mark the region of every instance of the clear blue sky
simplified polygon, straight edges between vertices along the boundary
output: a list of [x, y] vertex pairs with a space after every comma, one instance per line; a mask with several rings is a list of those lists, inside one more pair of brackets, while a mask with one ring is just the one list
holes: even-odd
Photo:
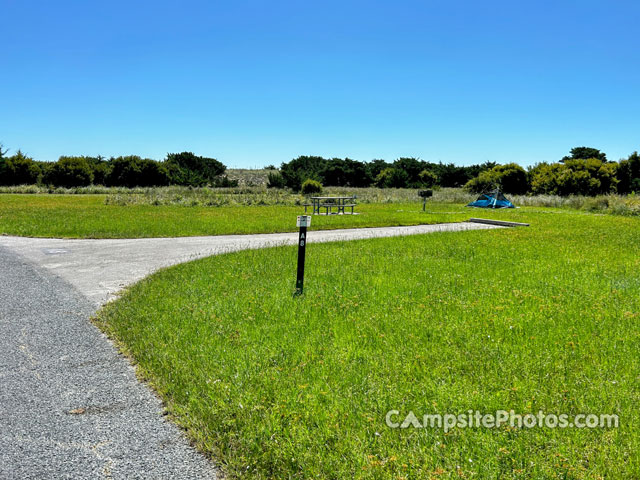
[[558, 160], [574, 146], [591, 146], [605, 151], [614, 160], [640, 149], [640, 3], [636, 1], [352, 1], [141, 1], [51, 1], [1, 0], [0, 142], [14, 151], [19, 148], [39, 160], [55, 160], [61, 155], [111, 155], [134, 154], [162, 160], [167, 152], [188, 150], [217, 158], [233, 168], [279, 164], [301, 154], [348, 157], [363, 160], [415, 156], [428, 160], [467, 164], [487, 161], [529, 163]]

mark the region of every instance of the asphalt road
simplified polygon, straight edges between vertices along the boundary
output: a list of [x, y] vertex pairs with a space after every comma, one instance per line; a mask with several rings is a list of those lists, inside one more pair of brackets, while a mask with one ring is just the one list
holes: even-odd
[[214, 465], [189, 446], [181, 431], [163, 416], [161, 403], [148, 388], [137, 381], [133, 367], [88, 320], [95, 311], [95, 305], [66, 282], [27, 262], [6, 248], [0, 247], [0, 479], [96, 479], [100, 478], [129, 479], [174, 479], [217, 478]]

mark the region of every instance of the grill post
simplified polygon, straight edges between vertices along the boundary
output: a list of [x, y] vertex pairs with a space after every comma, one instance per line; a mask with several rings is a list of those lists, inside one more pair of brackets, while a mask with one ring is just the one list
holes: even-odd
[[427, 190], [420, 190], [418, 191], [418, 195], [423, 198], [423, 211], [426, 211], [426, 202], [427, 198], [432, 196], [434, 192], [430, 189]]

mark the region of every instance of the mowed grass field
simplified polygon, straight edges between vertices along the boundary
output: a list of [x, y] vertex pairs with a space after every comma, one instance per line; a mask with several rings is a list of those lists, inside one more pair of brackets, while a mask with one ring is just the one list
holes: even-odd
[[[604, 215], [525, 209], [500, 215], [532, 223], [530, 228], [445, 233], [308, 246], [305, 295], [293, 298], [297, 247], [282, 247], [220, 255], [163, 270], [142, 281], [102, 310], [95, 321], [136, 361], [140, 374], [157, 389], [170, 413], [202, 451], [209, 453], [230, 478], [408, 478], [476, 478], [571, 479], [640, 478], [640, 247], [640, 219]], [[619, 428], [456, 428], [446, 433], [441, 429], [390, 429], [384, 419], [389, 409], [417, 415], [513, 410], [517, 413], [619, 414]], [[326, 226], [314, 218], [313, 229]]]
[[[105, 195], [0, 194], [0, 234], [40, 237], [83, 238], [119, 238], [164, 237], [284, 232], [296, 230], [295, 217], [304, 213], [304, 207], [280, 205], [248, 206], [241, 205], [212, 207], [200, 206], [148, 205], [105, 205]], [[429, 204], [427, 213], [422, 212], [422, 203], [363, 203], [356, 206], [357, 215], [314, 216], [313, 226], [318, 229], [328, 229], [426, 224], [466, 220], [477, 212], [459, 205], [441, 204]], [[519, 211], [513, 212], [482, 212], [483, 216], [508, 217], [518, 216]]]

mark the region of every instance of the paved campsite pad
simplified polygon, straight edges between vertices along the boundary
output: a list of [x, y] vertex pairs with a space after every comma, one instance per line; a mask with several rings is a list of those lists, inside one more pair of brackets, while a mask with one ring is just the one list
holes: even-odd
[[[0, 237], [0, 244], [65, 280], [75, 287], [97, 306], [103, 305], [125, 287], [138, 281], [158, 269], [191, 260], [221, 253], [280, 245], [293, 245], [297, 243], [297, 232], [289, 233], [166, 238], [116, 239], [64, 239], [28, 238], [8, 236]], [[309, 243], [362, 239], [444, 232], [500, 228], [499, 226], [467, 222], [427, 225], [366, 228], [316, 231], [309, 230]]]
[[[115, 240], [73, 240], [9, 237], [0, 237], [0, 316], [2, 331], [0, 344], [0, 478], [216, 478], [215, 466], [192, 448], [178, 428], [163, 417], [161, 403], [148, 388], [137, 381], [133, 367], [88, 320], [98, 307], [116, 295], [118, 291], [160, 268], [197, 258], [231, 251], [297, 243], [297, 233], [279, 234]], [[310, 231], [310, 243], [454, 231], [502, 228], [496, 226], [463, 222], [447, 224], [324, 231]]]

